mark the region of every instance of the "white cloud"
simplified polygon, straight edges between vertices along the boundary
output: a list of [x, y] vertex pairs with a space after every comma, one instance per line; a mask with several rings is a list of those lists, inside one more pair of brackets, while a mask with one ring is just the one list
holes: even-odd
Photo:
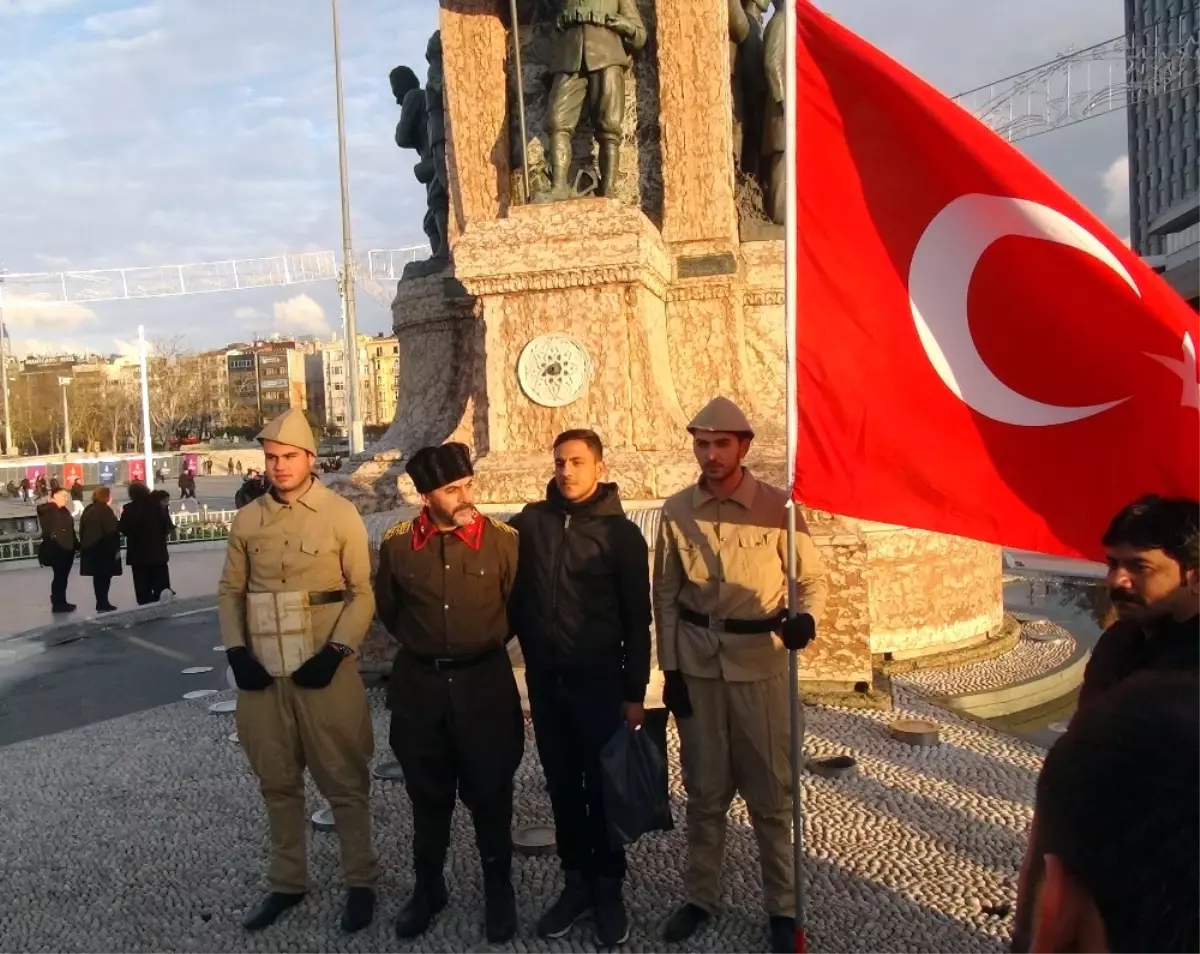
[[258, 308], [250, 306], [239, 306], [233, 312], [234, 316], [238, 321], [250, 324], [264, 321], [268, 319], [268, 315]]
[[0, 0], [0, 16], [16, 16], [20, 15], [37, 16], [62, 11], [79, 4], [83, 0]]
[[34, 330], [41, 334], [49, 333], [54, 334], [78, 329], [96, 322], [98, 317], [92, 309], [78, 303], [57, 304], [47, 296], [30, 296], [8, 295], [4, 301], [4, 322], [11, 329]]
[[69, 340], [53, 340], [34, 338], [24, 338], [18, 337], [11, 339], [8, 346], [11, 350], [11, 354], [17, 357], [59, 355], [82, 355], [91, 350], [81, 342]]
[[1111, 219], [1121, 219], [1128, 216], [1129, 210], [1129, 160], [1127, 154], [1114, 160], [1101, 176], [1106, 198], [1105, 215]]
[[139, 31], [161, 21], [163, 10], [156, 4], [151, 4], [114, 10], [89, 16], [83, 20], [83, 28], [90, 32], [109, 37], [129, 31]]
[[281, 302], [276, 302], [273, 307], [275, 329], [282, 332], [304, 335], [324, 335], [329, 333], [329, 327], [323, 307], [305, 293]]

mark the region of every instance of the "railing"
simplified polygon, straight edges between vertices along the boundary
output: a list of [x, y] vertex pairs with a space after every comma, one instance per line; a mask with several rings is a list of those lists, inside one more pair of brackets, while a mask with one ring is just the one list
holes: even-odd
[[[227, 539], [236, 510], [210, 510], [203, 508], [197, 512], [172, 513], [175, 528], [167, 542], [171, 545], [178, 545]], [[40, 537], [27, 537], [0, 543], [0, 563], [36, 559]], [[122, 549], [126, 546], [122, 538]]]

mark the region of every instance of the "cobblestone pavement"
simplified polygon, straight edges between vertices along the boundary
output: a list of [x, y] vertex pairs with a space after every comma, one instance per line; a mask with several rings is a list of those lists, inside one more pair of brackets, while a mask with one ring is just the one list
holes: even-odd
[[[211, 699], [173, 704], [0, 748], [0, 815], [5, 835], [0, 870], [6, 898], [0, 908], [0, 951], [363, 951], [396, 950], [462, 951], [483, 949], [481, 886], [468, 816], [456, 812], [448, 874], [452, 902], [424, 939], [402, 946], [391, 925], [410, 888], [411, 817], [402, 785], [377, 781], [371, 798], [384, 870], [377, 922], [359, 935], [345, 937], [336, 926], [342, 895], [334, 835], [314, 832], [311, 841], [312, 892], [303, 904], [260, 935], [247, 935], [238, 920], [260, 894], [267, 832], [260, 798], [239, 746], [228, 741], [233, 719], [209, 714]], [[810, 755], [854, 753], [860, 774], [840, 782], [805, 776], [804, 792], [811, 951], [1003, 951], [1012, 917], [995, 907], [1012, 902], [1042, 750], [944, 714], [899, 687], [897, 714], [828, 709], [808, 710]], [[686, 857], [676, 737], [671, 733], [672, 782], [678, 831], [642, 839], [632, 850], [626, 895], [634, 928], [626, 950], [664, 950], [658, 934], [670, 910], [682, 900], [681, 869]], [[691, 939], [688, 950], [763, 951], [766, 943], [754, 841], [743, 802], [731, 808], [722, 916]], [[561, 941], [536, 940], [533, 923], [561, 884], [555, 858], [517, 859], [514, 874], [522, 929], [507, 951], [592, 951], [591, 926], [583, 922]], [[518, 824], [551, 818], [531, 735], [517, 779]], [[903, 713], [936, 717], [943, 725], [941, 746], [913, 749], [890, 739], [885, 723]], [[378, 759], [389, 760], [382, 692], [372, 689]], [[312, 790], [311, 809], [322, 804]]]
[[1053, 629], [1055, 635], [1061, 637], [1056, 641], [1041, 641], [1024, 637], [1009, 651], [996, 658], [953, 668], [919, 670], [892, 677], [919, 691], [942, 695], [953, 696], [986, 691], [1012, 685], [1044, 675], [1067, 661], [1075, 653], [1077, 646], [1075, 639], [1062, 627], [1052, 623], [1024, 624], [1023, 633], [1031, 629], [1041, 634]]

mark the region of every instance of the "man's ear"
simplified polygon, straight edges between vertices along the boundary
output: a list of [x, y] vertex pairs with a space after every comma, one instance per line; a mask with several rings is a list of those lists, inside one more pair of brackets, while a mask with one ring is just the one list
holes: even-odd
[[1189, 591], [1194, 595], [1200, 595], [1200, 568], [1193, 568], [1184, 572], [1184, 584]]
[[609, 473], [606, 461], [602, 459], [598, 462], [597, 469], [597, 475], [598, 481], [607, 481], [608, 479]]
[[1090, 896], [1067, 870], [1058, 856], [1049, 853], [1043, 857], [1044, 868], [1034, 905], [1030, 952], [1107, 951], [1102, 922]]

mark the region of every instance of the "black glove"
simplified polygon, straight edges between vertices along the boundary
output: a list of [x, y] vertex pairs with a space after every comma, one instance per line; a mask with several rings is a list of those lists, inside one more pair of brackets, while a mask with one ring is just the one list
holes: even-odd
[[797, 651], [802, 650], [814, 639], [816, 634], [815, 621], [812, 615], [808, 613], [801, 613], [791, 618], [785, 619], [782, 624], [781, 639], [787, 649]]
[[338, 667], [345, 656], [331, 644], [327, 644], [292, 673], [291, 678], [296, 685], [310, 689], [319, 689], [327, 687], [331, 682]]
[[691, 717], [693, 711], [687, 686], [682, 672], [676, 670], [664, 671], [664, 686], [662, 695], [664, 707], [678, 718]]
[[274, 682], [273, 678], [265, 669], [251, 654], [245, 646], [236, 646], [226, 650], [227, 660], [233, 672], [236, 685], [240, 690], [249, 691], [260, 691], [270, 686]]

